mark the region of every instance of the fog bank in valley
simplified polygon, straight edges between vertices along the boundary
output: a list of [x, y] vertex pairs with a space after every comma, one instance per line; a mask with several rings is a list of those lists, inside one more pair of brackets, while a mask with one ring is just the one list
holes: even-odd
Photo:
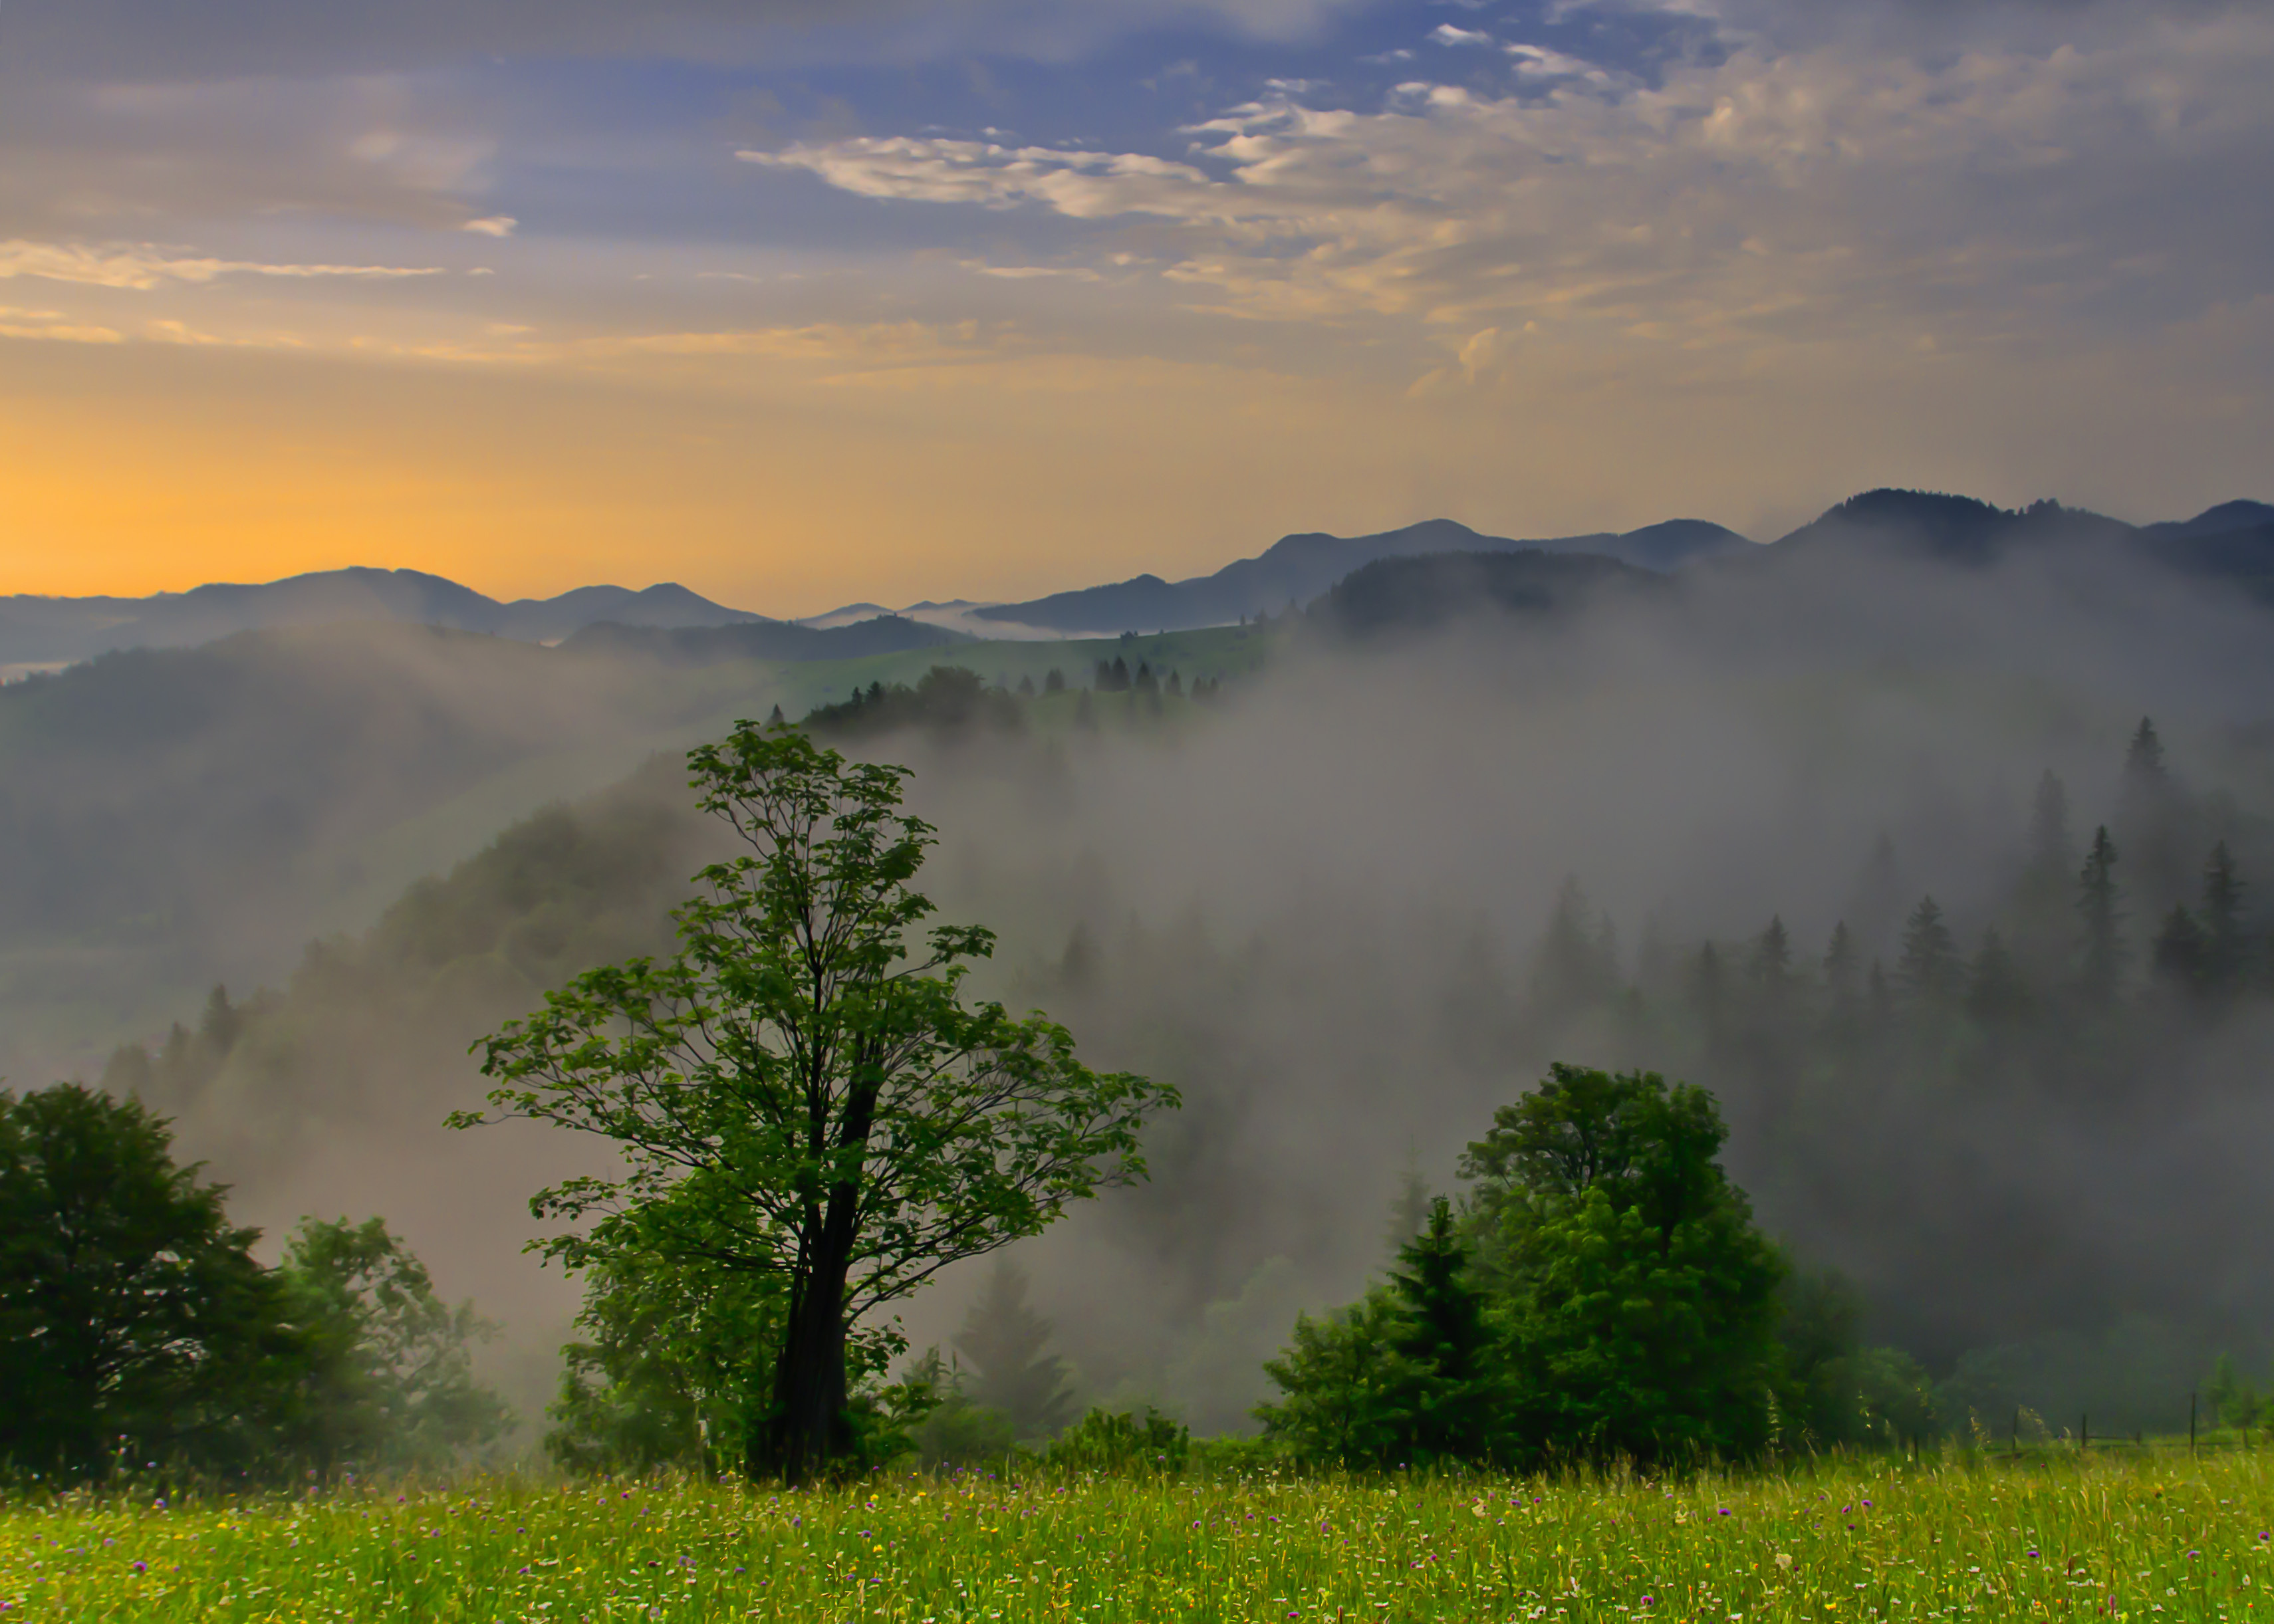
[[[2221, 839], [2252, 881], [2274, 874], [2274, 653], [2263, 610], [2081, 545], [1970, 569], [1857, 550], [1694, 572], [1675, 585], [1351, 641], [1314, 618], [1290, 630], [1268, 672], [1156, 718], [1136, 694], [1096, 695], [1096, 725], [949, 736], [920, 728], [848, 747], [912, 765], [911, 801], [941, 837], [923, 881], [948, 919], [992, 924], [1003, 939], [983, 990], [1066, 1020], [1094, 1064], [1143, 1069], [1178, 1083], [1187, 1105], [1153, 1132], [1151, 1186], [1106, 1197], [1018, 1252], [1089, 1398], [1161, 1399], [1207, 1426], [1239, 1425], [1296, 1312], [1349, 1299], [1382, 1261], [1388, 1214], [1405, 1173], [1450, 1190], [1459, 1149], [1553, 1060], [1657, 1069], [1712, 1086], [1732, 1124], [1728, 1164], [1799, 1259], [1855, 1277], [1879, 1335], [1983, 1381], [1983, 1350], [2025, 1346], [2037, 1364], [2120, 1366], [2158, 1395], [2218, 1348], [2255, 1349], [2274, 1317], [2260, 1151], [2274, 1124], [2274, 1024], [2263, 993], [2191, 1004], [2150, 976], [2150, 937]], [[305, 1212], [385, 1212], [456, 1293], [472, 1292], [540, 1362], [576, 1297], [521, 1255], [527, 1192], [595, 1152], [520, 1129], [447, 1135], [439, 1120], [481, 1091], [466, 1045], [577, 968], [666, 942], [664, 912], [714, 841], [665, 760], [613, 793], [525, 824], [448, 879], [410, 894], [368, 938], [328, 949], [252, 1009], [208, 1065], [156, 1066], [143, 1083], [257, 1222], [281, 1228]], [[2129, 966], [2122, 1038], [2075, 1051], [2068, 882], [2098, 823], [2123, 849]], [[1906, 921], [1931, 893], [1969, 963], [1992, 927], [2019, 955], [2029, 1012], [1916, 1016], [1897, 980]], [[979, 1270], [967, 1268], [907, 1309], [916, 1345], [949, 1342]], [[2121, 774], [2142, 716], [2153, 716], [2167, 756], [2152, 805]], [[1843, 921], [1856, 952], [1851, 1031], [1818, 964]], [[1789, 976], [1756, 971], [1772, 917], [1789, 931]], [[2065, 873], [2052, 912], [2029, 888], [2053, 842]], [[2247, 898], [2262, 981], [2271, 890]], [[2048, 771], [2067, 796], [2062, 828], [2040, 816]], [[1881, 1007], [1864, 991], [1873, 959], [1891, 980]]]

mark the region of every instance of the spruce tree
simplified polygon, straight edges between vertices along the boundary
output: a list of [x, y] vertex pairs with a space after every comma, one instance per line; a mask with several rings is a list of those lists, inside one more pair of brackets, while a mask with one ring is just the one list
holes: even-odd
[[1755, 940], [1749, 966], [1749, 975], [1766, 1004], [1773, 1007], [1781, 1005], [1790, 989], [1792, 958], [1789, 934], [1778, 914]]
[[2204, 991], [2223, 996], [2233, 992], [2242, 983], [2248, 968], [2248, 945], [2242, 921], [2243, 899], [2247, 888], [2225, 840], [2216, 845], [2203, 869], [2201, 921], [2204, 938], [2202, 975]]
[[1043, 1353], [1054, 1331], [1051, 1323], [1031, 1309], [1027, 1301], [1028, 1282], [1025, 1272], [1008, 1259], [998, 1259], [955, 1340], [958, 1350], [975, 1371], [963, 1388], [971, 1400], [1008, 1417], [1015, 1438], [1032, 1439], [1053, 1435], [1073, 1418], [1074, 1404], [1067, 1386], [1068, 1370], [1063, 1359]]
[[1822, 962], [1826, 991], [1835, 1013], [1844, 1015], [1852, 1010], [1856, 989], [1856, 954], [1851, 934], [1844, 920], [1836, 923]]
[[2208, 989], [2209, 935], [2184, 906], [2175, 906], [2165, 919], [2151, 945], [2151, 967], [2157, 979], [2174, 990], [2198, 996]]
[[2102, 1005], [2116, 995], [2123, 967], [2121, 894], [2114, 875], [2120, 856], [2105, 825], [2098, 826], [2080, 876], [2077, 907], [2081, 921], [2078, 991], [2090, 1004]]
[[1994, 927], [1985, 930], [1983, 943], [1969, 969], [1966, 1004], [1969, 1015], [1984, 1025], [2001, 1025], [2018, 1019], [2028, 1012], [2031, 1002], [2028, 986], [2019, 964]]
[[1065, 678], [1061, 669], [1053, 666], [1047, 672], [1043, 684], [1043, 693], [1048, 694], [1058, 694], [1065, 688]]
[[1484, 1454], [1490, 1410], [1489, 1338], [1486, 1328], [1483, 1297], [1469, 1274], [1469, 1253], [1445, 1197], [1433, 1201], [1423, 1230], [1399, 1249], [1399, 1267], [1390, 1273], [1391, 1286], [1402, 1311], [1389, 1337], [1390, 1349], [1406, 1365], [1410, 1387], [1405, 1402], [1414, 1462], [1479, 1458]]
[[1936, 900], [1930, 895], [1923, 898], [1906, 922], [1896, 977], [1908, 998], [1916, 1006], [1946, 1003], [1960, 991], [1963, 973], [1955, 943]]

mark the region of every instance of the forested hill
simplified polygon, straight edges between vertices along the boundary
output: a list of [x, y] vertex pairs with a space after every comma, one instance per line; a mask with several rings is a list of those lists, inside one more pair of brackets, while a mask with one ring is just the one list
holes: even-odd
[[674, 583], [662, 583], [636, 591], [616, 586], [585, 587], [548, 598], [500, 602], [448, 580], [413, 570], [358, 568], [310, 574], [261, 584], [216, 583], [142, 598], [13, 597], [0, 600], [0, 665], [79, 660], [115, 649], [192, 647], [245, 630], [362, 620], [388, 620], [478, 632], [528, 642], [552, 642], [596, 622], [664, 628], [758, 621], [764, 618], [718, 605]]
[[1061, 593], [1024, 603], [998, 605], [974, 610], [975, 618], [1080, 632], [1111, 634], [1217, 625], [1308, 604], [1338, 580], [1379, 560], [1441, 553], [1543, 553], [1608, 558], [1644, 570], [1666, 571], [1694, 560], [1742, 553], [1751, 545], [1734, 531], [1699, 520], [1671, 521], [1621, 535], [1610, 533], [1522, 541], [1487, 536], [1453, 521], [1435, 519], [1379, 534], [1346, 538], [1321, 533], [1290, 534], [1255, 558], [1239, 560], [1208, 576], [1171, 583], [1148, 574], [1118, 583]]
[[1572, 616], [1613, 595], [1652, 595], [1666, 588], [1662, 576], [1609, 558], [1524, 551], [1509, 553], [1452, 553], [1374, 561], [1338, 583], [1312, 606], [1306, 618], [1312, 625], [1351, 637], [1373, 637], [1392, 632], [1424, 634], [1460, 618], [1491, 612], [1524, 617]]
[[564, 646], [574, 652], [649, 659], [673, 665], [698, 665], [740, 659], [802, 661], [856, 658], [972, 641], [967, 635], [893, 614], [882, 614], [867, 620], [824, 628], [774, 621], [731, 625], [666, 628], [602, 623], [588, 627], [568, 640]]

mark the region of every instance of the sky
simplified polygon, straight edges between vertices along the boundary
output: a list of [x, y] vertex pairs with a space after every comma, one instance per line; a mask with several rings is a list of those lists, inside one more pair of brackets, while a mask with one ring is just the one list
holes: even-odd
[[1766, 540], [1849, 493], [1884, 484], [1959, 491], [2010, 505], [2047, 495], [2145, 522], [2274, 490], [2274, 6], [2208, 0], [9, 0], [0, 6], [0, 592], [138, 593], [355, 564], [422, 568], [504, 598], [673, 579], [739, 608], [804, 615], [853, 599], [1016, 598], [1140, 574], [1203, 574], [1297, 530], [1359, 533], [1442, 515], [1506, 536], [1551, 536], [1706, 517]]

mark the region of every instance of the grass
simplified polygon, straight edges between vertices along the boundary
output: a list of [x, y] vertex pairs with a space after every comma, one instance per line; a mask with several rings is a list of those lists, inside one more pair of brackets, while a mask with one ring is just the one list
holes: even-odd
[[2272, 1619], [2274, 1497], [2256, 1455], [2038, 1458], [2015, 1465], [1956, 1451], [1918, 1466], [1886, 1459], [1690, 1482], [1115, 1477], [877, 1477], [851, 1489], [789, 1493], [689, 1481], [551, 1484], [503, 1477], [401, 1492], [352, 1488], [295, 1499], [156, 1503], [140, 1497], [19, 1499], [0, 1507], [0, 1620], [757, 1620], [993, 1624], [1330, 1620], [1848, 1620], [1941, 1619]]

